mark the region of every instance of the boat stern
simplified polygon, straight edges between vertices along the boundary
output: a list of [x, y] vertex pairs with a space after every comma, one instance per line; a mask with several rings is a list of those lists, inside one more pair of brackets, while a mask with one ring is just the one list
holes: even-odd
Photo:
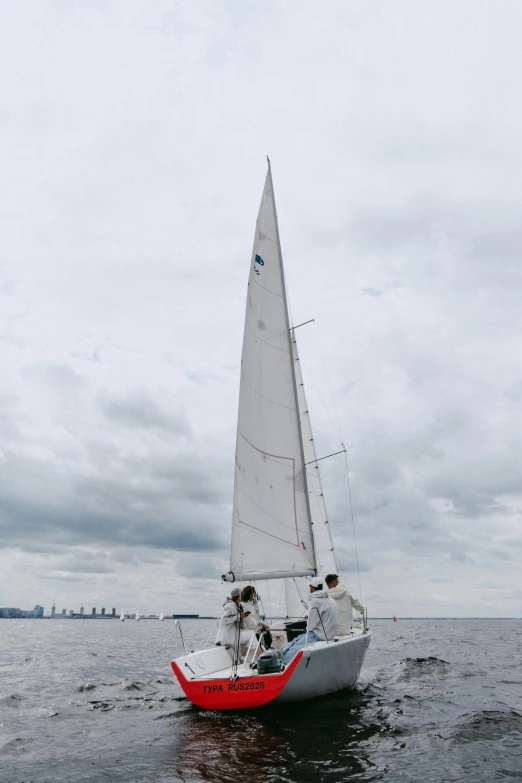
[[[242, 666], [238, 667], [237, 675], [233, 674], [230, 657], [224, 648], [212, 648], [171, 661], [172, 668], [187, 698], [194, 704], [205, 709], [224, 710], [249, 709], [267, 704], [276, 698], [285, 687], [298, 666], [303, 654], [300, 650], [283, 672], [259, 675], [255, 670], [243, 670]], [[222, 660], [221, 652], [225, 653], [228, 660], [226, 667], [203, 673], [201, 669], [218, 665]], [[219, 655], [213, 655], [216, 651]], [[195, 673], [199, 670], [200, 674]]]

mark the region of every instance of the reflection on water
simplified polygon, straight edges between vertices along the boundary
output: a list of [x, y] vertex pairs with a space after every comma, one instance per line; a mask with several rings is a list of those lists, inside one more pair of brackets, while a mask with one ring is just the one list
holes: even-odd
[[376, 719], [375, 710], [370, 704], [375, 705], [375, 695], [367, 688], [365, 692], [357, 691], [345, 692], [304, 704], [269, 708], [257, 712], [227, 713], [207, 712], [190, 707], [183, 715], [179, 715], [175, 729], [178, 739], [175, 758], [171, 759], [168, 771], [174, 780], [223, 782], [247, 780], [253, 783], [269, 783], [273, 781], [293, 781], [303, 783], [343, 779], [344, 775], [366, 780], [373, 779], [378, 766], [371, 758], [371, 739], [376, 735], [393, 735], [393, 731], [382, 715]]

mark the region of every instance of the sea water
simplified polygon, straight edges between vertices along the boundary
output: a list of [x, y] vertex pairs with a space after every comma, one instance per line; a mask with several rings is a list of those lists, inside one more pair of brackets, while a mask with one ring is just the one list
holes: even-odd
[[[176, 633], [174, 621], [56, 620], [0, 620], [0, 782], [5, 783], [163, 783], [171, 781], [335, 783], [339, 781], [398, 781], [434, 783], [522, 780], [522, 622], [514, 620], [424, 620], [374, 621], [372, 642], [356, 689], [311, 702], [249, 713], [206, 712], [192, 706], [184, 697], [173, 676], [169, 663], [176, 653]], [[182, 623], [187, 648], [195, 649], [213, 635], [216, 622], [191, 620]]]

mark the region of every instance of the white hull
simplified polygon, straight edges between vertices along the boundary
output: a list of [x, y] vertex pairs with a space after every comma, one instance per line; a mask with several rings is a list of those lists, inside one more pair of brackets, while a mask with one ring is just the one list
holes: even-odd
[[172, 667], [187, 697], [195, 704], [203, 708], [220, 710], [253, 708], [266, 705], [304, 701], [353, 687], [357, 681], [372, 634], [355, 628], [349, 636], [339, 637], [329, 642], [317, 642], [300, 651], [281, 673], [260, 674], [249, 666], [241, 664], [233, 671], [229, 654], [224, 647], [216, 647], [182, 656], [172, 662]]
[[294, 673], [278, 696], [273, 701], [279, 703], [300, 701], [315, 698], [353, 687], [359, 676], [371, 637], [371, 632], [354, 636], [338, 637], [338, 641], [327, 643], [317, 643], [305, 650], [301, 659]]

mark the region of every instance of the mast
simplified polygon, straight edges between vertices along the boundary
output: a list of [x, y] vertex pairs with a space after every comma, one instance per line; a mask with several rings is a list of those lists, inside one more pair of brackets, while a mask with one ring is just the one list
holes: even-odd
[[317, 561], [310, 504], [307, 474], [303, 440], [301, 417], [300, 413], [295, 366], [295, 362], [300, 360], [294, 353], [292, 339], [296, 343], [295, 333], [291, 327], [288, 306], [287, 291], [279, 229], [277, 212], [271, 167], [270, 160], [267, 156], [269, 174], [275, 213], [275, 222], [278, 250], [281, 262], [280, 267], [284, 297], [283, 295], [288, 331], [288, 343], [290, 354], [292, 358], [292, 377], [293, 381], [295, 405], [297, 413], [299, 438], [301, 454], [303, 465], [303, 476], [305, 489], [306, 503], [313, 553], [313, 561], [314, 573], [317, 574]]

